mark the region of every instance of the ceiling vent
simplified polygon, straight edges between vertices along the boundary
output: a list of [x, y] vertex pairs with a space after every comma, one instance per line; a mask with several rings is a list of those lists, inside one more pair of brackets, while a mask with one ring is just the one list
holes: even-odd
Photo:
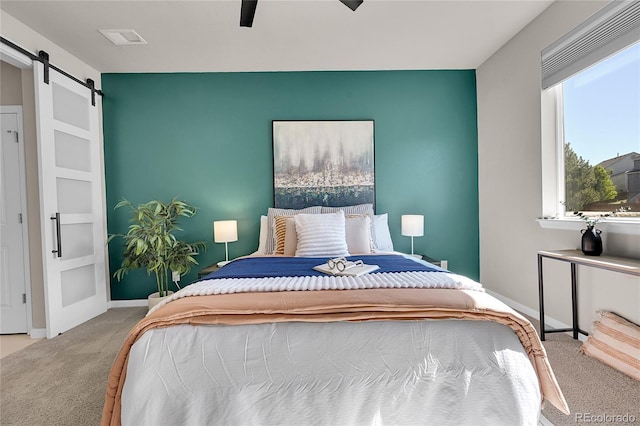
[[131, 29], [112, 29], [110, 30], [99, 30], [100, 34], [101, 33], [115, 45], [131, 45], [148, 44], [135, 30]]

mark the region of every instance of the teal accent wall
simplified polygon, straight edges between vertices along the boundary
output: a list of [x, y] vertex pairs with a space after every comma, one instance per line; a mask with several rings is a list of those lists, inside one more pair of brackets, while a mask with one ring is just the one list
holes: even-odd
[[[123, 196], [135, 203], [177, 197], [200, 208], [197, 215], [182, 222], [184, 240], [208, 240], [208, 250], [197, 257], [202, 267], [224, 258], [224, 245], [213, 243], [213, 220], [238, 219], [239, 241], [229, 244], [230, 258], [248, 254], [258, 247], [259, 218], [273, 204], [272, 120], [332, 120], [375, 119], [376, 212], [389, 214], [389, 225], [396, 250], [410, 252], [410, 238], [399, 235], [401, 214], [425, 214], [425, 236], [414, 238], [415, 251], [440, 259], [448, 259], [450, 270], [479, 279], [479, 251], [476, 81], [474, 70], [412, 71], [130, 74], [102, 74], [107, 215], [109, 234], [126, 232], [129, 216], [125, 209], [113, 210], [115, 205]], [[113, 300], [144, 298], [155, 290], [155, 279], [142, 271], [133, 271], [120, 282], [112, 278], [111, 295]], [[117, 240], [109, 244], [111, 275], [120, 266], [122, 246]], [[197, 268], [181, 281], [185, 285], [197, 278]]]

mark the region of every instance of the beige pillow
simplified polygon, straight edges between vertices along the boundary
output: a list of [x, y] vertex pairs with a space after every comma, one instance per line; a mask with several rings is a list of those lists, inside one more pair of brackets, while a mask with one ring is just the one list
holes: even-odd
[[286, 229], [284, 245], [284, 255], [289, 256], [295, 256], [297, 245], [297, 236], [295, 223], [295, 219], [292, 217], [288, 217], [286, 221]]

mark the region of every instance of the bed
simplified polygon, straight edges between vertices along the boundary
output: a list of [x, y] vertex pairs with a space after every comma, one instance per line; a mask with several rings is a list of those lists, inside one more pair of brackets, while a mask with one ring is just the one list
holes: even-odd
[[[330, 215], [345, 229], [346, 216], [342, 212], [320, 215], [316, 212], [295, 214], [298, 246], [304, 246], [293, 255], [257, 253], [234, 261], [175, 294], [152, 310], [130, 333], [112, 366], [108, 381], [102, 425], [252, 424], [271, 425], [416, 424], [537, 425], [541, 407], [546, 400], [568, 415], [568, 409], [535, 330], [528, 320], [485, 292], [479, 283], [410, 256], [392, 252], [363, 249], [368, 252], [346, 257], [348, 261], [380, 266], [378, 270], [358, 276], [328, 275], [312, 269], [332, 258], [305, 253], [305, 220], [312, 222], [309, 229], [322, 229], [321, 245], [332, 239]], [[324, 254], [350, 255], [356, 246], [347, 244], [344, 230], [338, 244], [343, 248], [330, 247]], [[371, 218], [361, 221], [369, 227], [367, 248], [371, 246]], [[274, 239], [275, 248], [284, 235]], [[309, 250], [323, 250], [314, 245]]]

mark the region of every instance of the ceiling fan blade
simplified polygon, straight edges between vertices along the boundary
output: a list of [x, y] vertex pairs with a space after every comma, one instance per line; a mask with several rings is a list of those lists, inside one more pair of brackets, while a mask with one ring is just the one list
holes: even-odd
[[363, 0], [338, 0], [341, 2], [352, 10], [355, 11], [363, 2]]
[[240, 27], [252, 27], [253, 22], [257, 4], [258, 0], [242, 0], [241, 8]]

